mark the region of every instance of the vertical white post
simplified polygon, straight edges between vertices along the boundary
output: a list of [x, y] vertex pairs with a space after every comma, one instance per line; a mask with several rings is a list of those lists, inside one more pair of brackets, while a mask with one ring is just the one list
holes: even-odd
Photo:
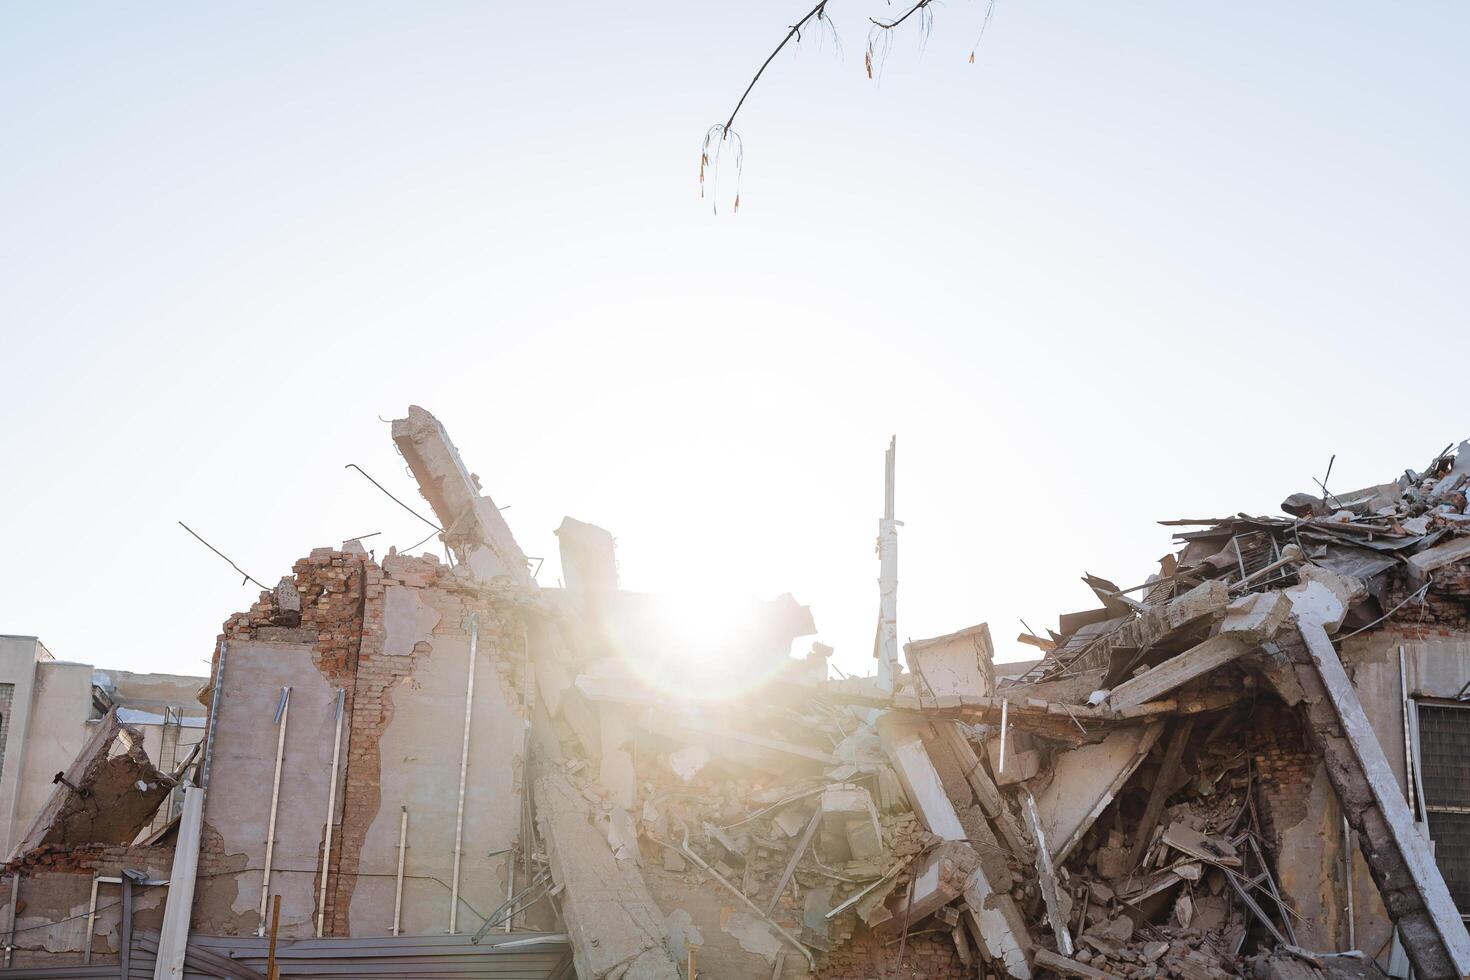
[[1398, 646], [1398, 661], [1401, 697], [1401, 711], [1403, 727], [1405, 768], [1407, 788], [1407, 796], [1411, 818], [1416, 821], [1424, 819], [1418, 812], [1415, 784], [1415, 774], [1411, 730], [1411, 712], [1413, 708], [1407, 684], [1405, 655], [1403, 645]]
[[276, 837], [276, 824], [278, 811], [279, 793], [283, 764], [284, 745], [289, 711], [290, 687], [283, 687], [281, 697], [276, 716], [278, 727], [278, 740], [264, 860], [262, 889], [259, 912], [258, 936], [264, 936], [266, 929], [266, 915], [272, 866], [273, 848]]
[[197, 872], [205, 789], [186, 784], [177, 837], [177, 842], [155, 965], [154, 980], [180, 980], [184, 975], [184, 964]]
[[997, 768], [997, 773], [1004, 773], [1008, 722], [1008, 700], [1002, 700], [1002, 704], [1000, 724], [1000, 738]]
[[94, 876], [91, 887], [87, 920], [87, 931], [84, 941], [84, 964], [90, 964], [92, 952], [98, 896], [98, 889], [99, 883], [98, 878]]
[[893, 436], [885, 455], [885, 498], [884, 517], [880, 519], [878, 545], [880, 564], [880, 614], [876, 655], [879, 661], [877, 678], [880, 689], [886, 692], [893, 692], [899, 671], [896, 616], [898, 581], [898, 549], [897, 528], [903, 523], [894, 519], [896, 436]]
[[398, 855], [395, 890], [395, 902], [392, 933], [395, 937], [399, 935], [401, 919], [402, 897], [406, 850], [406, 837], [408, 821], [408, 811], [405, 804], [401, 809], [400, 836], [398, 848]]
[[1344, 847], [1344, 879], [1346, 887], [1346, 908], [1348, 949], [1356, 949], [1354, 896], [1353, 887], [1353, 856], [1352, 833], [1346, 814], [1342, 818], [1342, 828]]
[[336, 700], [336, 720], [333, 753], [326, 816], [324, 845], [317, 914], [316, 933], [317, 937], [322, 937], [323, 931], [326, 895], [330, 866], [330, 856], [340, 753], [341, 738], [344, 709], [345, 689], [338, 688]]
[[477, 657], [478, 615], [472, 613], [470, 624], [469, 660], [459, 782], [451, 892], [451, 902], [448, 933], [455, 934], [457, 930], [457, 911], [461, 870], [464, 806], [473, 703], [475, 671]]

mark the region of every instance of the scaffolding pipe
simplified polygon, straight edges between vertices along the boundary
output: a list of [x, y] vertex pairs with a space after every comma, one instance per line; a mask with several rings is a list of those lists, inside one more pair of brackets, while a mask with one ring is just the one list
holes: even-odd
[[291, 687], [282, 687], [280, 702], [274, 717], [278, 728], [278, 739], [263, 867], [263, 876], [257, 935], [264, 936], [266, 929], [266, 913], [268, 901], [279, 799], [279, 792], [283, 765], [284, 745], [288, 719]]
[[448, 931], [450, 935], [457, 933], [457, 915], [463, 839], [463, 824], [469, 749], [473, 706], [475, 670], [477, 658], [478, 624], [478, 614], [472, 613], [470, 619], [469, 661], [459, 780], [451, 891], [451, 903]]
[[392, 933], [395, 937], [399, 935], [401, 916], [406, 848], [406, 837], [408, 821], [408, 811], [405, 804], [401, 809], [400, 833], [395, 888], [395, 901]]
[[1344, 845], [1344, 877], [1346, 888], [1346, 905], [1348, 949], [1356, 949], [1354, 896], [1353, 887], [1353, 857], [1352, 832], [1346, 814], [1342, 815], [1342, 826]]
[[99, 879], [94, 876], [91, 886], [88, 912], [87, 917], [87, 930], [84, 940], [84, 965], [89, 965], [91, 961], [94, 930], [98, 897]]
[[335, 808], [335, 800], [339, 765], [345, 689], [338, 688], [336, 700], [336, 718], [334, 742], [326, 817], [325, 833], [316, 927], [316, 937], [323, 937], [323, 931], [327, 885], [329, 875], [333, 820]]

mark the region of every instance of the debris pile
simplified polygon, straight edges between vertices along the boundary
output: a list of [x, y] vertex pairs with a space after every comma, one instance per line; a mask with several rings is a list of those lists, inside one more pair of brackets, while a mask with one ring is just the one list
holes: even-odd
[[[1437, 874], [1424, 874], [1424, 841], [1396, 832], [1403, 795], [1386, 799], [1353, 726], [1353, 688], [1340, 686], [1333, 638], [1434, 617], [1459, 629], [1470, 602], [1465, 569], [1470, 556], [1470, 445], [1394, 482], [1345, 494], [1293, 495], [1281, 505], [1288, 516], [1169, 521], [1181, 546], [1147, 582], [1127, 589], [1087, 574], [1099, 607], [1061, 616], [1057, 630], [1021, 638], [1047, 654], [1017, 682], [998, 686], [987, 626], [905, 645], [907, 666], [890, 694], [873, 678], [826, 679], [826, 647], [797, 660], [783, 655], [792, 638], [811, 631], [809, 617], [771, 609], [753, 633], [772, 641], [735, 657], [742, 677], [692, 677], [690, 647], [663, 648], [650, 630], [630, 628], [646, 602], [615, 590], [616, 574], [574, 573], [605, 586], [554, 595], [565, 641], [538, 664], [539, 689], [558, 736], [552, 752], [618, 860], [637, 866], [654, 896], [666, 896], [671, 882], [713, 894], [728, 932], [731, 912], [763, 922], [778, 975], [854, 975], [846, 947], [879, 950], [873, 976], [1160, 976], [1207, 980], [1236, 975], [1339, 972], [1340, 959], [1300, 947], [1301, 916], [1279, 885], [1278, 866], [1293, 859], [1273, 831], [1261, 775], [1285, 737], [1313, 739], [1378, 881], [1397, 891], [1389, 906], [1420, 975], [1453, 975], [1465, 932]], [[712, 955], [711, 924], [695, 918], [685, 936], [671, 935], [672, 960], [683, 970]], [[745, 975], [710, 965], [708, 976]]]
[[[557, 528], [564, 586], [542, 586], [506, 522], [432, 414], [413, 406], [392, 436], [433, 511], [447, 563], [389, 552], [380, 563], [356, 541], [314, 552], [249, 612], [232, 617], [216, 651], [208, 697], [212, 742], [169, 775], [155, 769], [113, 711], [58, 786], [14, 866], [71, 921], [83, 900], [92, 906], [81, 951], [57, 938], [57, 951], [90, 958], [98, 884], [132, 889], [124, 863], [176, 852], [160, 939], [139, 931], [138, 953], [200, 968], [216, 950], [258, 959], [269, 898], [285, 898], [287, 953], [306, 961], [376, 949], [369, 973], [431, 966], [449, 951], [507, 966], [525, 943], [545, 947], [546, 975], [598, 980], [747, 980], [1040, 977], [1313, 980], [1387, 972], [1429, 980], [1470, 975], [1470, 943], [1455, 898], [1470, 912], [1470, 860], [1462, 860], [1470, 772], [1456, 753], [1469, 737], [1470, 662], [1470, 442], [1391, 482], [1348, 493], [1292, 494], [1277, 515], [1171, 520], [1179, 546], [1144, 583], [1125, 587], [1087, 573], [1096, 607], [1061, 615], [1055, 630], [1019, 637], [1045, 655], [1023, 670], [996, 664], [988, 625], [897, 645], [893, 444], [888, 448], [875, 676], [830, 678], [829, 646], [791, 656], [796, 640], [817, 633], [811, 611], [789, 595], [736, 607], [723, 596], [669, 599], [621, 589], [613, 535], [570, 517]], [[177, 824], [139, 840], [157, 803], [179, 782], [191, 786]], [[115, 943], [124, 964], [135, 944], [126, 896]], [[53, 944], [41, 920], [31, 947]]]

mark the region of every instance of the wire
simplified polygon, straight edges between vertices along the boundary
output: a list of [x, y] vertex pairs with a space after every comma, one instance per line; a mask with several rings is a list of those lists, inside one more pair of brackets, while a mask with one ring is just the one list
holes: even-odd
[[94, 912], [85, 912], [65, 918], [28, 927], [13, 929], [14, 934], [49, 928], [66, 922], [84, 918], [122, 905], [120, 900], [107, 905], [97, 907]]
[[179, 525], [213, 552], [227, 562], [237, 572], [243, 576], [242, 585], [247, 581], [253, 582], [263, 590], [270, 591], [269, 588], [245, 572], [233, 561], [213, 546], [181, 521], [178, 521]]
[[436, 532], [443, 533], [445, 529], [424, 517], [395, 496], [380, 484], [355, 463], [349, 463], [343, 467], [355, 469], [365, 478], [393, 501], [429, 526], [434, 528]]

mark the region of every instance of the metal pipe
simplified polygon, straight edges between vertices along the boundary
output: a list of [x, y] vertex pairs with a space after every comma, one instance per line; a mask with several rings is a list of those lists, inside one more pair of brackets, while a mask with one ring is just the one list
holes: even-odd
[[1003, 773], [1005, 768], [1006, 744], [1008, 717], [1008, 700], [1002, 699], [1000, 730], [1000, 743], [998, 757], [997, 773]]
[[16, 923], [20, 875], [17, 873], [12, 876], [12, 882], [8, 934], [8, 938], [5, 950], [4, 964], [7, 969], [11, 966], [12, 955], [15, 945]]
[[1407, 686], [1405, 657], [1403, 645], [1401, 643], [1398, 647], [1398, 660], [1401, 697], [1401, 708], [1404, 743], [1404, 753], [1407, 793], [1411, 817], [1417, 821], [1419, 817], [1415, 788], [1414, 765], [1410, 724], [1410, 698]]
[[[515, 893], [515, 872], [517, 856], [516, 849], [512, 848], [507, 853], [507, 878], [506, 901], [508, 905], [514, 901]], [[508, 933], [512, 932], [515, 912], [512, 904], [512, 911], [507, 916], [504, 925], [504, 932]]]
[[327, 884], [329, 874], [333, 816], [335, 809], [335, 799], [339, 764], [345, 689], [340, 687], [337, 692], [336, 705], [336, 719], [333, 754], [326, 817], [325, 834], [316, 928], [316, 937], [322, 937], [324, 919]]
[[278, 726], [278, 740], [263, 867], [263, 876], [257, 935], [264, 936], [266, 929], [266, 917], [278, 807], [280, 786], [283, 763], [284, 745], [288, 719], [291, 687], [282, 687], [280, 702], [275, 714], [275, 720]]
[[1353, 851], [1350, 826], [1345, 813], [1342, 818], [1342, 825], [1344, 844], [1344, 853], [1348, 949], [1356, 949], [1355, 926], [1355, 916], [1353, 886]]
[[212, 750], [218, 723], [219, 709], [223, 694], [226, 668], [227, 641], [221, 639], [220, 648], [215, 678], [215, 689], [211, 693], [208, 729], [206, 735], [203, 759], [199, 776], [199, 786], [207, 789], [212, 762]]
[[683, 837], [683, 843], [679, 845], [671, 845], [650, 834], [649, 838], [664, 847], [674, 847], [696, 864], [700, 869], [708, 873], [717, 881], [738, 898], [783, 938], [796, 948], [806, 959], [811, 969], [815, 971], [815, 961], [810, 951], [797, 937], [774, 921], [742, 891], [713, 868], [688, 846], [688, 827], [680, 820]]
[[405, 804], [401, 809], [400, 835], [398, 849], [398, 857], [395, 890], [395, 901], [392, 933], [395, 937], [399, 935], [401, 916], [406, 848], [406, 839], [408, 820], [408, 811]]
[[457, 914], [463, 839], [463, 822], [469, 748], [473, 703], [478, 634], [478, 613], [471, 613], [470, 625], [469, 661], [459, 780], [451, 892], [451, 903], [448, 934], [455, 934], [457, 930]]
[[95, 875], [91, 886], [87, 922], [87, 930], [84, 940], [84, 964], [90, 964], [92, 951], [93, 937], [98, 896], [99, 879]]

